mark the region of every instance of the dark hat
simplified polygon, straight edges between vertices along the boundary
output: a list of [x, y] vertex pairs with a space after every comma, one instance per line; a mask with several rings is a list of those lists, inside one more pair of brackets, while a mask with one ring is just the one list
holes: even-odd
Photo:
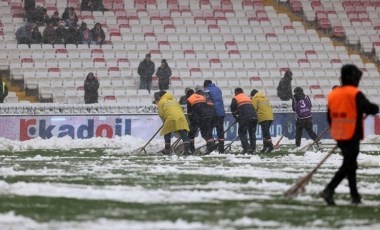
[[205, 80], [203, 86], [206, 87], [210, 84], [212, 84], [212, 81], [210, 80]]
[[258, 92], [258, 90], [254, 89], [253, 89], [250, 94], [251, 97], [255, 96]]
[[151, 53], [150, 55], [149, 53], [145, 55], [145, 58], [151, 58]]
[[296, 94], [300, 94], [304, 93], [303, 89], [300, 87], [295, 87], [294, 92]]
[[162, 59], [161, 62], [162, 63], [168, 64], [167, 63], [166, 59]]
[[194, 90], [192, 89], [188, 89], [186, 92], [186, 98], [188, 98], [192, 95], [194, 94]]
[[154, 99], [156, 103], [159, 101], [160, 97], [160, 92], [155, 92], [154, 95]]
[[235, 88], [234, 92], [236, 96], [237, 95], [241, 93], [243, 93], [243, 89], [241, 88]]
[[191, 89], [190, 87], [186, 87], [185, 89], [185, 93], [186, 95], [187, 91]]
[[287, 70], [284, 75], [284, 78], [288, 78], [288, 79], [292, 80], [293, 72], [292, 74], [291, 70]]
[[360, 79], [361, 81], [362, 74], [363, 74], [361, 70], [356, 67], [355, 65], [349, 64], [348, 65], [344, 65], [341, 69], [341, 81], [342, 85], [351, 85], [358, 86]]

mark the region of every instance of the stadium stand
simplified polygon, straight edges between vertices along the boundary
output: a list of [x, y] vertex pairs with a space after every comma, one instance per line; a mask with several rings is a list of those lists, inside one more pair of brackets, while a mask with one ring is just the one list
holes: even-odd
[[[0, 69], [10, 69], [11, 80], [23, 81], [26, 90], [38, 90], [39, 99], [59, 103], [83, 103], [83, 83], [86, 75], [93, 71], [100, 80], [99, 102], [110, 103], [116, 102], [151, 103], [153, 97], [146, 92], [138, 89], [139, 81], [137, 66], [148, 52], [152, 54], [152, 59], [157, 65], [163, 57], [167, 60], [173, 72], [170, 89], [176, 97], [182, 96], [184, 87], [202, 84], [204, 79], [210, 79], [220, 86], [225, 96], [231, 98], [233, 88], [240, 86], [248, 92], [254, 87], [266, 93], [272, 101], [277, 101], [276, 88], [279, 80], [287, 69], [291, 69], [293, 73], [293, 85], [301, 86], [316, 104], [325, 104], [325, 96], [330, 92], [332, 86], [338, 84], [339, 69], [343, 63], [354, 63], [364, 71], [363, 89], [373, 100], [380, 93], [375, 86], [380, 86], [380, 76], [375, 63], [364, 63], [360, 55], [349, 53], [345, 46], [335, 46], [331, 38], [319, 34], [317, 30], [305, 26], [302, 21], [294, 20], [286, 13], [277, 11], [275, 7], [266, 3], [287, 4], [294, 14], [304, 15], [307, 22], [317, 22], [317, 29], [333, 31], [332, 38], [346, 38], [349, 46], [359, 44], [365, 53], [377, 52], [380, 48], [380, 42], [378, 33], [380, 26], [379, 16], [380, 2], [359, 0], [301, 0], [279, 1], [249, 0], [139, 0], [132, 1], [122, 0], [104, 0], [104, 6], [110, 11], [98, 12], [80, 11], [80, 0], [37, 0], [36, 4], [46, 7], [50, 16], [57, 9], [60, 16], [66, 7], [74, 7], [80, 22], [85, 21], [90, 29], [98, 21], [106, 33], [106, 45], [51, 45], [47, 44], [17, 45], [14, 33], [23, 23], [22, 0], [0, 0], [0, 27]], [[157, 86], [157, 78], [153, 79], [153, 87]]]

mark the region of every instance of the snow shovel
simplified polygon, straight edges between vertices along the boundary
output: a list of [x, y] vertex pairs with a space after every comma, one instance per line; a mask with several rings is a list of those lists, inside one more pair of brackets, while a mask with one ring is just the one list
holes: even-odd
[[230, 150], [231, 152], [231, 146], [239, 137], [240, 136], [236, 136], [231, 142], [225, 145], [224, 146], [225, 153], [229, 152]]
[[[234, 126], [237, 122], [238, 121], [234, 121], [223, 133], [223, 135]], [[207, 144], [205, 144], [200, 146], [196, 148], [195, 147], [195, 151], [200, 150], [202, 148], [206, 147]]]
[[143, 150], [146, 154], [147, 153], [145, 148], [148, 146], [148, 145], [160, 131], [163, 127], [163, 125], [162, 125], [151, 138], [144, 146], [133, 151], [131, 152], [133, 153], [135, 153], [140, 154]]
[[[273, 147], [275, 148], [273, 149], [279, 149], [280, 147], [280, 143], [284, 136], [284, 134], [283, 134], [276, 143]], [[288, 129], [289, 125], [290, 125], [291, 119], [289, 119], [287, 123], [286, 129]]]
[[321, 160], [314, 169], [305, 176], [301, 178], [297, 181], [295, 185], [294, 185], [284, 193], [284, 196], [287, 198], [294, 197], [301, 193], [301, 192], [305, 192], [305, 187], [309, 182], [311, 179], [313, 175], [320, 167], [335, 151], [338, 147], [339, 146], [335, 146], [335, 147], [331, 149], [327, 155]]

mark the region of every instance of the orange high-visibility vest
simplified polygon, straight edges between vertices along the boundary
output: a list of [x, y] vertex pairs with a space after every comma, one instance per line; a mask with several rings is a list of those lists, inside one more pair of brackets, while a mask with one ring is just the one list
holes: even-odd
[[329, 115], [331, 119], [331, 128], [330, 126], [331, 135], [334, 139], [340, 141], [349, 140], [353, 137], [356, 127], [356, 123], [358, 114], [357, 113], [356, 96], [358, 92], [360, 92], [358, 88], [353, 86], [342, 86], [334, 89], [328, 96], [328, 103]]
[[206, 98], [204, 96], [197, 94], [195, 94], [195, 93], [191, 95], [187, 100], [190, 104], [192, 106], [198, 103], [206, 103]]
[[251, 104], [251, 99], [243, 93], [241, 93], [237, 95], [233, 98], [235, 98], [237, 102], [237, 105], [238, 107], [245, 104]]

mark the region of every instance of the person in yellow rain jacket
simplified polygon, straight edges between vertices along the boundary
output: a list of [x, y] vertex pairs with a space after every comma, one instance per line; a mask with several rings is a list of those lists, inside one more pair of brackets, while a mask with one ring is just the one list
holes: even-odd
[[250, 94], [252, 99], [252, 102], [253, 106], [257, 112], [258, 121], [261, 127], [263, 140], [263, 148], [260, 153], [271, 152], [273, 149], [273, 145], [270, 133], [270, 128], [272, 123], [274, 119], [273, 111], [268, 99], [265, 94], [255, 89], [253, 89]]
[[160, 132], [161, 137], [163, 134], [165, 141], [165, 149], [161, 152], [164, 154], [170, 154], [171, 136], [171, 132], [178, 132], [184, 144], [184, 153], [189, 155], [189, 141], [188, 134], [189, 128], [187, 120], [185, 116], [182, 108], [178, 102], [174, 98], [172, 94], [165, 91], [155, 92], [154, 96], [158, 109], [158, 113], [163, 122], [164, 122], [163, 127]]

